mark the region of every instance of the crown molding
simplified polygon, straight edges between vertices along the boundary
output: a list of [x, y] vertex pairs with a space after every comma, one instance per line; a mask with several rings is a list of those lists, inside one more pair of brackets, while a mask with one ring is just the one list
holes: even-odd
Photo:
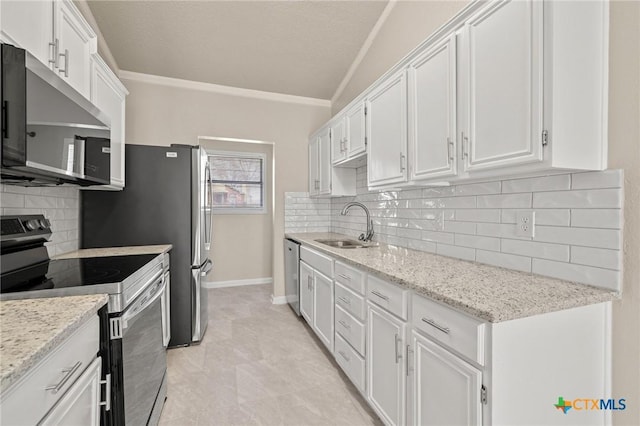
[[167, 77], [129, 71], [124, 70], [120, 70], [119, 75], [121, 79], [171, 87], [192, 90], [202, 91], [227, 95], [280, 102], [307, 105], [312, 106], [331, 107], [331, 101], [329, 100], [292, 95], [249, 89], [181, 79]]

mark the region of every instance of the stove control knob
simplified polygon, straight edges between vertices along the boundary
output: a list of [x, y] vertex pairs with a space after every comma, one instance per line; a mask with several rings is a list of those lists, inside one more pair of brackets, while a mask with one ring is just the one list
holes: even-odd
[[40, 225], [39, 220], [34, 219], [26, 222], [26, 228], [29, 230], [34, 230], [38, 229]]
[[40, 219], [39, 221], [39, 225], [40, 229], [47, 229], [50, 227], [50, 223], [49, 220], [45, 219]]

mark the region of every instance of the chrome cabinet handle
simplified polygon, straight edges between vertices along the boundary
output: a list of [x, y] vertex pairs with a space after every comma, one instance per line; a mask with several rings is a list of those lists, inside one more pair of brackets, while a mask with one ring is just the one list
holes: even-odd
[[351, 281], [351, 277], [343, 274], [338, 274], [338, 276], [346, 280]]
[[65, 77], [69, 77], [69, 50], [65, 48], [65, 52], [66, 53], [57, 55], [60, 57], [64, 56], [65, 60], [65, 62], [64, 60], [65, 65], [64, 69], [58, 69], [58, 73], [63, 73]]
[[467, 136], [466, 137], [463, 131], [462, 134], [461, 132], [463, 146], [462, 147], [462, 158], [463, 160], [468, 157], [468, 144], [469, 140]]
[[50, 59], [47, 61], [55, 67], [53, 68], [57, 68], [59, 67], [58, 62], [59, 56], [59, 39], [56, 38], [54, 41], [49, 43], [49, 45], [52, 49], [51, 56], [52, 59]]
[[82, 365], [82, 361], [78, 361], [73, 367], [63, 369], [62, 372], [66, 373], [62, 379], [55, 385], [46, 386], [45, 390], [51, 391], [54, 394], [58, 393], [62, 389], [66, 383], [80, 367]]
[[439, 324], [433, 320], [431, 319], [426, 318], [422, 318], [422, 321], [428, 324], [442, 332], [446, 334], [450, 334], [450, 328], [447, 327]]
[[348, 363], [350, 360], [350, 358], [342, 351], [338, 351], [338, 352]]
[[401, 337], [397, 334], [395, 334], [395, 355], [396, 363], [397, 365], [402, 357], [401, 351], [398, 348], [398, 343], [401, 343], [400, 338]]
[[350, 305], [350, 299], [344, 298], [346, 297], [339, 296], [338, 299], [344, 303], [348, 305]]
[[386, 301], [390, 300], [389, 299], [388, 296], [385, 295], [375, 290], [371, 290], [371, 293], [376, 296]]
[[337, 322], [345, 328], [349, 330], [351, 329], [350, 325], [349, 325], [342, 320], [340, 320]]
[[405, 164], [405, 160], [406, 158], [404, 154], [400, 153], [400, 171], [402, 172], [406, 169]]
[[105, 386], [105, 401], [100, 401], [99, 405], [105, 407], [105, 411], [110, 411], [111, 405], [111, 374], [106, 374], [105, 380], [100, 380], [100, 384]]
[[453, 151], [454, 145], [452, 140], [448, 136], [447, 140], [448, 148], [448, 156], [450, 161], [453, 161], [454, 159], [454, 155]]

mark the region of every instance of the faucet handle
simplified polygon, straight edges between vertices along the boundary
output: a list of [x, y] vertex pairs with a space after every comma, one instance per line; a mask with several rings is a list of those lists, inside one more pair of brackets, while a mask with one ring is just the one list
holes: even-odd
[[362, 234], [360, 234], [359, 238], [358, 236], [358, 240], [363, 241], [364, 241], [366, 237], [364, 233]]

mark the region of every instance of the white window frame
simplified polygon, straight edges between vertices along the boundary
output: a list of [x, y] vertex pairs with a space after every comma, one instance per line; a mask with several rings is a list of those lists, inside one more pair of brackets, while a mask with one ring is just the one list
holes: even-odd
[[267, 157], [266, 153], [252, 152], [231, 151], [215, 150], [206, 150], [207, 155], [208, 157], [217, 155], [229, 157], [258, 158], [262, 160], [262, 207], [258, 208], [252, 207], [245, 207], [223, 208], [212, 206], [212, 212], [214, 215], [237, 214], [266, 214], [268, 201], [266, 197]]

